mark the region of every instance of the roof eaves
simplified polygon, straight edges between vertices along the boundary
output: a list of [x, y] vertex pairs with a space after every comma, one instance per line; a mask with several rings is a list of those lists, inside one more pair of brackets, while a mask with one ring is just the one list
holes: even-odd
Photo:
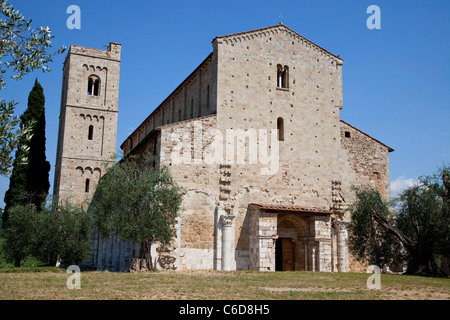
[[339, 56], [334, 54], [317, 44], [303, 36], [281, 23], [280, 24], [252, 30], [235, 33], [220, 36], [216, 36], [212, 41], [213, 42], [217, 39], [227, 38], [228, 37], [239, 36], [244, 34], [258, 32], [278, 27], [283, 27], [292, 32], [303, 39], [316, 46], [325, 52], [342, 61], [345, 61]]

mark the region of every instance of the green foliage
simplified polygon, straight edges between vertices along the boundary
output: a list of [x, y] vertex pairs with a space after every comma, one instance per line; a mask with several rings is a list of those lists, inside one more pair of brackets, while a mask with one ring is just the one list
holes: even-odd
[[[48, 65], [52, 60], [55, 55], [60, 54], [65, 51], [65, 47], [62, 47], [55, 52], [51, 54], [47, 52], [51, 45], [51, 40], [53, 37], [48, 27], [41, 27], [37, 30], [31, 28], [31, 20], [26, 19], [5, 0], [0, 0], [0, 7], [1, 11], [0, 20], [0, 37], [1, 41], [0, 52], [0, 90], [6, 89], [5, 75], [8, 69], [11, 73], [10, 77], [17, 80], [34, 70], [40, 69], [44, 71], [50, 71]], [[0, 98], [0, 174], [5, 175], [9, 174], [13, 161], [11, 154], [17, 145], [19, 137], [26, 136], [30, 139], [28, 126], [22, 126], [18, 129], [19, 118], [14, 116], [15, 102], [6, 102]], [[20, 158], [16, 161], [26, 161], [26, 158]]]
[[390, 223], [394, 223], [393, 216], [389, 209], [389, 205], [385, 202], [377, 191], [369, 189], [356, 189], [356, 199], [351, 208], [351, 221], [348, 226], [349, 232], [349, 248], [353, 255], [359, 260], [371, 265], [377, 265], [381, 267], [389, 263], [396, 258], [401, 250], [398, 240], [376, 222], [374, 216], [374, 212], [378, 212], [387, 219]]
[[[9, 208], [18, 204], [25, 204], [30, 202], [40, 209], [47, 196], [50, 184], [49, 179], [50, 163], [46, 161], [45, 148], [45, 99], [42, 87], [36, 79], [35, 83], [28, 97], [28, 107], [21, 117], [21, 126], [29, 128], [32, 137], [22, 136], [19, 140], [19, 147], [16, 152], [9, 188], [5, 194], [5, 210], [2, 223], [6, 224], [9, 216]], [[25, 163], [23, 159], [29, 159]]]
[[38, 214], [39, 219], [37, 231], [34, 240], [32, 248], [32, 254], [40, 260], [49, 265], [55, 265], [59, 257], [65, 264], [76, 264], [84, 261], [89, 258], [90, 248], [90, 231], [92, 227], [92, 220], [89, 214], [85, 211], [67, 202], [55, 205], [50, 209], [43, 210]]
[[[444, 167], [431, 176], [426, 176], [419, 179], [421, 183], [402, 192], [393, 202], [398, 211], [397, 222], [398, 228], [410, 239], [414, 242], [418, 252], [409, 257], [409, 264], [412, 268], [419, 263], [418, 269], [427, 269], [432, 271], [436, 269], [435, 259], [448, 264], [450, 256], [450, 173], [449, 167]], [[420, 261], [423, 255], [428, 255], [432, 258], [424, 265]], [[448, 272], [449, 267], [440, 265]], [[421, 251], [425, 252], [418, 256]]]
[[[3, 100], [0, 99], [0, 169], [0, 175], [9, 175], [11, 166], [14, 163], [11, 154], [16, 147], [20, 136], [26, 137], [27, 139], [31, 139], [30, 128], [26, 127], [21, 127], [20, 129], [16, 130], [19, 120], [18, 116], [14, 116], [14, 110], [16, 103], [12, 102], [7, 103]], [[17, 162], [26, 162], [27, 158], [17, 158]]]
[[[408, 263], [408, 274], [439, 275], [449, 273], [450, 241], [450, 177], [449, 166], [439, 170], [435, 175], [420, 178], [420, 185], [411, 187], [405, 190], [396, 197], [392, 203], [393, 210], [381, 197], [377, 191], [362, 189], [356, 191], [356, 199], [351, 208], [351, 222], [349, 226], [349, 247], [354, 256], [361, 261], [381, 266], [393, 258], [400, 252], [404, 252], [404, 258]], [[440, 260], [440, 267], [435, 263]]]
[[11, 208], [11, 216], [7, 227], [4, 231], [4, 240], [2, 246], [2, 252], [8, 261], [15, 261], [18, 267], [21, 261], [30, 254], [47, 265], [54, 265], [58, 259], [62, 259], [64, 263], [70, 264], [82, 262], [89, 257], [90, 251], [90, 231], [92, 227], [92, 220], [87, 212], [68, 203], [63, 203], [59, 204], [55, 204], [50, 208], [45, 207], [39, 212], [33, 204], [21, 205], [17, 205]]
[[107, 172], [100, 180], [89, 209], [93, 212], [96, 227], [103, 237], [117, 233], [121, 238], [139, 244], [149, 241], [151, 243], [157, 241], [167, 245], [173, 239], [175, 222], [182, 200], [181, 189], [176, 184], [167, 168], [157, 169], [153, 167], [154, 162], [151, 155], [147, 154], [142, 157], [129, 157], [110, 167]]
[[11, 208], [10, 212], [11, 216], [8, 222], [8, 226], [4, 231], [4, 240], [2, 244], [2, 252], [8, 261], [15, 261], [15, 266], [20, 266], [20, 261], [26, 257], [30, 253], [36, 232], [37, 228], [37, 209], [31, 205], [19, 205]]
[[31, 140], [29, 142], [29, 150], [26, 186], [27, 193], [31, 195], [30, 201], [38, 208], [41, 208], [46, 199], [50, 185], [49, 178], [50, 164], [46, 159], [46, 153], [45, 155], [46, 145], [45, 128], [46, 124], [45, 119], [45, 98], [42, 86], [39, 83], [36, 78], [34, 86], [29, 95], [28, 102], [28, 109], [32, 110], [35, 114], [27, 114], [31, 118], [26, 122], [34, 123]]

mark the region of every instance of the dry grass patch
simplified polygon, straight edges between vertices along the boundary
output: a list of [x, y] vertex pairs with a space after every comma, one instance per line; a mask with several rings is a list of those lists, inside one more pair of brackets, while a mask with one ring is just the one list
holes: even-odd
[[290, 272], [267, 272], [239, 271], [231, 272], [209, 271], [173, 271], [139, 274], [100, 272], [81, 272], [81, 290], [70, 290], [65, 286], [69, 275], [60, 269], [55, 271], [42, 272], [0, 273], [0, 299], [79, 299], [100, 300], [123, 299], [206, 300], [218, 299], [225, 300], [237, 299], [244, 300], [299, 299], [434, 299], [450, 300], [450, 279], [418, 277], [399, 275], [381, 275], [381, 290], [370, 290], [365, 286], [369, 274], [343, 273]]

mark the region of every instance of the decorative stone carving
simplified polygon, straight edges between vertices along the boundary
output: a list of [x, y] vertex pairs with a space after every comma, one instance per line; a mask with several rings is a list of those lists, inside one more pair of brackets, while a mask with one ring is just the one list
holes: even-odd
[[234, 253], [233, 246], [232, 248], [233, 241], [232, 236], [233, 238], [233, 221], [236, 216], [226, 214], [219, 217], [223, 228], [222, 231], [222, 271], [231, 271], [231, 260]]

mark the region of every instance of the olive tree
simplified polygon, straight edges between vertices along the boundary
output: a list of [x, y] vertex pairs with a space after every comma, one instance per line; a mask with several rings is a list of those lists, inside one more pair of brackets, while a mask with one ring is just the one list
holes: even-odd
[[[51, 46], [51, 39], [53, 38], [49, 27], [41, 27], [36, 30], [31, 28], [31, 19], [27, 19], [17, 10], [5, 0], [0, 0], [0, 90], [5, 89], [6, 82], [4, 77], [8, 76], [13, 79], [19, 80], [34, 70], [51, 71], [48, 65], [52, 60], [54, 56], [65, 51], [64, 46], [53, 53], [47, 52]], [[18, 105], [13, 101], [7, 102], [0, 98], [0, 175], [6, 175], [9, 173], [13, 160], [11, 153], [16, 148], [19, 137], [24, 136], [31, 140], [30, 127], [25, 127], [17, 128], [19, 121], [18, 116], [14, 115], [15, 106]], [[24, 162], [28, 159], [18, 159]]]
[[[356, 189], [356, 198], [350, 210], [351, 214], [351, 221], [349, 225], [349, 247], [354, 256], [360, 261], [381, 266], [387, 264], [394, 259], [403, 258], [407, 263], [407, 274], [441, 275], [448, 272], [448, 266], [444, 266], [450, 255], [450, 174], [449, 167], [445, 167], [432, 176], [419, 178], [421, 184], [409, 188], [400, 193], [391, 204], [385, 202], [377, 191], [369, 189]], [[441, 266], [437, 266], [436, 259], [441, 260]]]
[[182, 189], [176, 184], [167, 167], [155, 168], [153, 159], [150, 154], [145, 154], [139, 157], [135, 156], [127, 157], [110, 167], [98, 183], [94, 196], [90, 204], [89, 209], [93, 214], [96, 228], [102, 237], [106, 237], [116, 234], [123, 240], [127, 240], [140, 245], [139, 259], [143, 260], [146, 267], [150, 270], [155, 269], [152, 263], [151, 250], [152, 244], [156, 242], [167, 245], [173, 238], [175, 234], [174, 228], [182, 200]]

